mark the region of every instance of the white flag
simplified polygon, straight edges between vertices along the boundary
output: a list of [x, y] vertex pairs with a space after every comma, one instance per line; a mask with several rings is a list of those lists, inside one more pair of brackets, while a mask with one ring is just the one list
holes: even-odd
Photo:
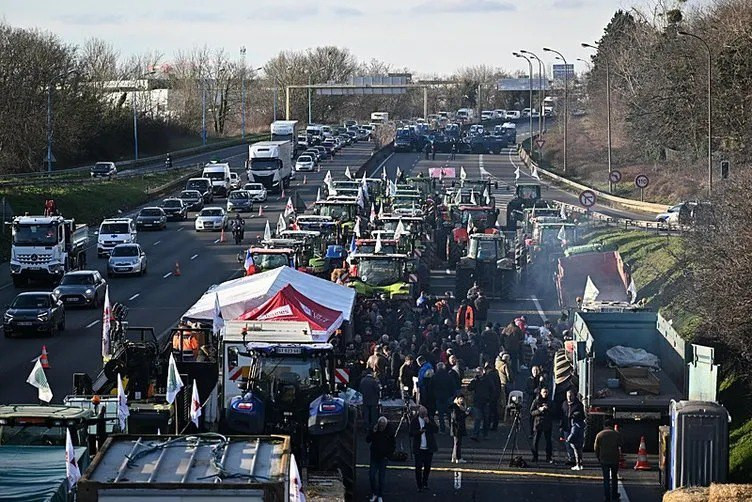
[[464, 168], [464, 166], [461, 166], [460, 171], [460, 179], [464, 181], [467, 177], [467, 174]]
[[295, 213], [295, 211], [291, 197], [289, 197], [284, 210], [284, 217], [286, 218]]
[[380, 205], [379, 211], [378, 214], [378, 218], [379, 220], [383, 220], [385, 215], [384, 210], [384, 205], [383, 201]]
[[108, 286], [106, 286], [102, 318], [102, 355], [103, 359], [109, 359], [111, 350], [110, 334], [112, 313], [109, 297], [109, 291]]
[[477, 202], [474, 194], [476, 193], [473, 191], [471, 191], [470, 200], [470, 204], [473, 205], [477, 205]]
[[472, 228], [473, 227], [472, 220], [472, 215], [470, 212], [468, 215], [467, 229], [467, 233], [470, 234], [471, 234]]
[[486, 186], [483, 193], [484, 200], [486, 205], [490, 205], [491, 200], [490, 197], [490, 193], [489, 188], [490, 187]]
[[368, 184], [365, 173], [364, 173], [361, 181], [361, 185], [363, 188], [366, 198], [370, 198], [370, 193], [368, 188]]
[[356, 202], [358, 206], [359, 206], [363, 209], [365, 209], [366, 199], [366, 197], [363, 191], [363, 187], [359, 185]]
[[302, 482], [301, 478], [295, 457], [291, 454], [290, 467], [289, 490], [289, 502], [306, 502], [306, 499], [302, 489]]
[[44, 370], [39, 359], [37, 359], [33, 368], [28, 377], [26, 382], [38, 389], [38, 399], [48, 403], [52, 400], [53, 394], [45, 375]]
[[287, 229], [287, 224], [282, 214], [280, 214], [276, 228], [276, 234], [278, 235], [282, 232]]
[[166, 389], [166, 399], [169, 404], [173, 404], [177, 395], [184, 385], [178, 371], [173, 353], [170, 352], [168, 367], [168, 371]]
[[349, 179], [352, 180], [352, 174], [351, 174], [349, 166], [346, 166], [345, 173], [344, 171], [344, 176]]
[[330, 171], [328, 169], [327, 172], [324, 178], [324, 182], [328, 187], [332, 182], [332, 176]]
[[567, 218], [567, 216], [564, 205], [560, 206], [560, 218], [564, 220], [568, 219]]
[[405, 228], [402, 219], [400, 218], [395, 230], [394, 239], [398, 241], [403, 235], [407, 235], [408, 233]]
[[600, 292], [594, 284], [589, 275], [587, 279], [586, 285], [583, 296], [583, 304], [588, 304], [586, 303], [594, 302], [597, 298]]
[[531, 173], [531, 177], [536, 178], [534, 179], [540, 180], [540, 178], [538, 172], [537, 167], [534, 163], [532, 166]]
[[402, 172], [399, 166], [398, 166], [396, 170], [396, 180], [400, 180], [400, 177], [401, 179], [403, 173]]
[[566, 232], [565, 227], [566, 226], [562, 225], [557, 235], [557, 239], [563, 242], [567, 241], [566, 240]]
[[322, 200], [321, 197], [321, 191], [319, 187], [317, 190], [317, 193], [316, 202], [318, 202]]
[[194, 378], [192, 389], [192, 397], [191, 401], [190, 414], [191, 420], [198, 429], [199, 426], [199, 418], [202, 414], [201, 403], [199, 397], [198, 388], [196, 380]]
[[355, 236], [360, 239], [362, 233], [361, 226], [361, 218], [357, 215], [353, 231]]
[[77, 463], [77, 460], [70, 433], [70, 429], [66, 426], [66, 445], [65, 450], [66, 472], [66, 477], [68, 481], [68, 491], [71, 492], [81, 477], [80, 469]]
[[377, 233], [376, 241], [374, 251], [377, 254], [382, 252], [382, 246], [381, 233]]
[[458, 187], [456, 190], [454, 201], [455, 204], [457, 205], [461, 204], [462, 200], [462, 196], [461, 189]]
[[214, 335], [218, 335], [223, 327], [225, 326], [220, 303], [217, 292], [215, 292], [215, 299], [213, 312], [212, 319], [212, 331]]
[[637, 298], [637, 291], [635, 283], [633, 278], [632, 278], [628, 287], [627, 291], [630, 295], [630, 303], [634, 304], [636, 302]]
[[126, 428], [126, 420], [129, 415], [129, 410], [127, 402], [127, 395], [125, 394], [120, 373], [118, 373], [117, 378], [117, 395], [118, 403], [117, 414], [119, 421], [120, 428], [121, 432], [125, 432]]
[[521, 174], [520, 175], [520, 170], [519, 166], [516, 166], [514, 173], [515, 175], [515, 180], [517, 180], [519, 179]]
[[272, 238], [269, 221], [267, 218], [266, 223], [263, 238], [264, 241], [268, 241]]
[[395, 181], [391, 180], [389, 180], [389, 186], [388, 184], [389, 191], [388, 196], [393, 197], [397, 195], [397, 185]]
[[375, 201], [372, 205], [371, 203], [371, 208], [370, 212], [369, 219], [370, 222], [374, 222], [376, 220], [377, 216], [375, 207], [376, 205]]

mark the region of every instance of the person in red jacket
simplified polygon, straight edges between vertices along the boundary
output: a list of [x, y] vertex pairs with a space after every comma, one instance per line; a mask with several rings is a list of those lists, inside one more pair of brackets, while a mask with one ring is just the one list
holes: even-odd
[[469, 330], [473, 328], [475, 320], [475, 315], [474, 308], [465, 301], [463, 300], [457, 312], [456, 317], [456, 326], [459, 328], [464, 328], [465, 330]]

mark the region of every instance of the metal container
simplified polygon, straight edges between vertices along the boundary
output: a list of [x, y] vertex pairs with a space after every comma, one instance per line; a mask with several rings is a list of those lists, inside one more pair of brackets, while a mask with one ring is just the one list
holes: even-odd
[[115, 435], [108, 439], [78, 483], [78, 502], [147, 502], [151, 500], [210, 500], [283, 502], [289, 499], [291, 449], [289, 436], [225, 436], [207, 433], [190, 436], [149, 436]]
[[723, 483], [727, 480], [729, 460], [729, 432], [728, 428], [730, 417], [726, 409], [718, 403], [705, 401], [672, 401], [670, 405], [671, 432], [669, 462], [669, 489], [691, 486], [708, 486], [712, 483]]

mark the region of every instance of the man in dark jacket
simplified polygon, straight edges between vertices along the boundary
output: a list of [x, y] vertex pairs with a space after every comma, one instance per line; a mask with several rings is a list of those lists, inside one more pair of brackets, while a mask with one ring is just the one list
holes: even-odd
[[604, 425], [604, 429], [597, 434], [594, 444], [594, 451], [602, 467], [604, 491], [606, 501], [615, 501], [619, 499], [618, 488], [618, 471], [620, 451], [622, 444], [621, 435], [614, 430], [613, 421], [607, 418]]
[[499, 400], [501, 396], [501, 384], [498, 372], [491, 362], [485, 364], [485, 370], [484, 379], [488, 380], [488, 385], [491, 391], [490, 394], [490, 399], [488, 407], [488, 429], [495, 432], [498, 428], [499, 418]]
[[545, 441], [546, 461], [553, 464], [552, 453], [552, 440], [551, 436], [552, 430], [552, 411], [550, 406], [548, 389], [544, 387], [540, 389], [538, 396], [531, 404], [530, 413], [533, 418], [533, 425], [534, 437], [532, 449], [533, 462], [538, 462], [538, 449], [541, 436]]
[[478, 326], [479, 326], [486, 322], [488, 316], [489, 304], [488, 298], [484, 294], [482, 290], [480, 290], [474, 301], [475, 312], [476, 316], [476, 322]]
[[409, 395], [413, 395], [414, 391], [414, 384], [413, 377], [417, 377], [418, 373], [418, 368], [414, 361], [412, 354], [407, 354], [403, 363], [399, 370], [399, 381], [403, 391], [406, 386]]
[[426, 408], [421, 406], [416, 416], [411, 420], [409, 428], [409, 434], [412, 439], [412, 446], [415, 462], [415, 474], [418, 491], [424, 491], [428, 489], [427, 482], [430, 472], [433, 454], [437, 451], [437, 444], [435, 435], [438, 430], [437, 426], [429, 416]]
[[[574, 388], [569, 388], [566, 393], [566, 399], [562, 404], [562, 408], [560, 430], [560, 438], [566, 439], [569, 435], [574, 418], [572, 417], [576, 414], [583, 417], [585, 416], [583, 403], [578, 399], [577, 392]], [[571, 448], [567, 446], [567, 465], [575, 466], [577, 462], [575, 453]]]
[[378, 409], [380, 394], [380, 383], [373, 377], [373, 373], [371, 369], [366, 369], [363, 377], [360, 382], [360, 391], [363, 397], [363, 406], [365, 414], [364, 418], [366, 422], [366, 426], [370, 429], [375, 425], [378, 415]]
[[444, 417], [447, 416], [456, 391], [454, 383], [444, 363], [438, 363], [436, 371], [433, 378], [434, 394], [435, 392], [440, 432], [443, 434], [446, 429]]
[[469, 439], [477, 441], [480, 433], [482, 432], [485, 438], [488, 434], [489, 405], [491, 400], [492, 391], [490, 383], [485, 377], [483, 368], [478, 367], [476, 375], [468, 385], [468, 390], [473, 393], [473, 400], [472, 413], [474, 422], [473, 427], [473, 432]]
[[504, 346], [506, 350], [510, 355], [512, 372], [515, 373], [519, 370], [519, 358], [521, 346], [524, 335], [520, 329], [511, 321], [504, 329], [502, 334], [504, 335]]
[[378, 418], [376, 425], [369, 429], [366, 438], [366, 442], [370, 443], [370, 458], [369, 475], [372, 494], [371, 500], [375, 500], [382, 501], [383, 491], [385, 480], [387, 461], [394, 451], [396, 446], [395, 439], [395, 432], [386, 417], [382, 416]]
[[489, 322], [481, 334], [481, 345], [482, 353], [485, 358], [485, 362], [494, 362], [495, 358], [499, 352], [500, 346], [498, 333], [493, 328], [493, 324]]

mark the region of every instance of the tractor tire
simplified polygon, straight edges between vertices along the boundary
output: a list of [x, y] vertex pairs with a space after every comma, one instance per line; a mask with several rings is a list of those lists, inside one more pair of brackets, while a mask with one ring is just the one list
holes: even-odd
[[318, 442], [318, 462], [317, 469], [324, 471], [340, 471], [345, 489], [345, 499], [349, 502], [355, 500], [357, 439], [356, 422], [357, 417], [354, 409], [350, 408], [347, 427], [342, 431], [334, 435], [320, 437]]

